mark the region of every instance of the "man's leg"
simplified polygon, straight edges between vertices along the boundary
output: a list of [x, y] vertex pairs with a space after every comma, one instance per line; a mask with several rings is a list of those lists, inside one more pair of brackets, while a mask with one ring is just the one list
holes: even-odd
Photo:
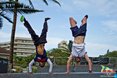
[[40, 43], [47, 43], [46, 37], [47, 35], [48, 30], [48, 26], [47, 21], [51, 18], [45, 18], [44, 25], [43, 23], [43, 27], [40, 37]]
[[35, 31], [33, 29], [26, 19], [24, 19], [24, 25], [27, 29], [30, 34], [32, 39], [33, 39], [35, 45], [36, 41], [40, 40], [39, 39], [38, 35], [36, 35]]
[[70, 17], [69, 19], [71, 27], [75, 27], [77, 23], [73, 18], [74, 17]]
[[85, 24], [86, 22], [87, 24], [88, 15], [85, 15], [82, 20], [81, 19], [82, 25], [81, 26]]
[[89, 72], [92, 72], [92, 63], [90, 59], [86, 53], [84, 56], [86, 60], [88, 63]]
[[41, 44], [37, 46], [37, 48], [38, 54], [43, 55], [44, 49], [44, 44], [47, 43], [46, 36], [47, 36], [48, 26], [47, 21], [51, 18], [45, 18], [44, 25], [43, 23], [43, 28], [41, 34], [39, 38], [39, 44]]
[[71, 27], [72, 28], [70, 28], [72, 32], [72, 36], [75, 37], [77, 37], [79, 29], [77, 25], [77, 23], [71, 16], [69, 19]]

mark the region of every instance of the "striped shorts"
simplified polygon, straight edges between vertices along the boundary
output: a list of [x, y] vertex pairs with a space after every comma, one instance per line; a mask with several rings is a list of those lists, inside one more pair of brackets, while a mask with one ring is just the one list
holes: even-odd
[[73, 57], [84, 57], [85, 53], [86, 55], [85, 47], [85, 43], [79, 44], [73, 43], [72, 48], [72, 52], [71, 53]]

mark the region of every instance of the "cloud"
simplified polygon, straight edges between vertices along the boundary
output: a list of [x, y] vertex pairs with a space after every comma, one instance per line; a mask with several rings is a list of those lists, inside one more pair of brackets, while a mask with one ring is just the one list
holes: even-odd
[[62, 38], [52, 37], [48, 37], [47, 41], [48, 39], [48, 43], [46, 45], [47, 50], [48, 49], [57, 48], [58, 47], [58, 43], [59, 43], [64, 39]]
[[113, 42], [117, 40], [117, 35], [116, 37], [117, 31], [117, 20], [106, 20], [102, 22], [102, 27], [104, 28], [102, 28], [106, 36], [104, 37], [107, 38], [108, 40], [112, 40], [110, 41], [115, 43], [114, 44], [117, 42]]
[[105, 28], [108, 28], [108, 31], [113, 31], [117, 32], [117, 20], [106, 20], [108, 21], [104, 21], [103, 24]]
[[117, 16], [116, 12], [117, 13], [116, 7], [117, 9], [117, 4], [116, 6], [117, 0], [109, 1], [111, 0], [70, 0], [69, 3], [67, 1], [67, 5], [64, 1], [63, 6], [64, 10], [68, 11], [68, 12], [72, 11], [70, 12], [75, 12], [79, 11], [79, 13], [83, 12], [87, 12], [91, 14], [102, 15], [107, 16], [111, 16], [113, 14]]
[[74, 6], [75, 5], [77, 7], [79, 7], [86, 8], [90, 6], [89, 0], [72, 0]]
[[[54, 7], [54, 5], [51, 6], [51, 2], [49, 6], [42, 6], [40, 7], [45, 10], [45, 12], [41, 14], [39, 14], [27, 16], [28, 19], [35, 31], [35, 32], [40, 34], [40, 29], [42, 29], [42, 25], [43, 24], [42, 18], [48, 15], [49, 17], [49, 14], [52, 18], [50, 22], [49, 23], [50, 25], [47, 39], [48, 41], [48, 43], [46, 45], [46, 49], [56, 48], [59, 45], [57, 44], [63, 40], [63, 39], [68, 40], [72, 38], [71, 31], [69, 30], [67, 25], [69, 25], [68, 18], [66, 18], [72, 15], [73, 17], [78, 15], [78, 19], [80, 19], [79, 17], [85, 13], [89, 14], [91, 16], [91, 22], [89, 22], [91, 25], [89, 25], [91, 28], [89, 32], [90, 36], [87, 37], [93, 37], [88, 40], [93, 41], [88, 43], [87, 42], [86, 48], [90, 56], [97, 56], [103, 54], [105, 54], [107, 49], [115, 50], [117, 49], [115, 45], [117, 45], [117, 43], [115, 42], [117, 39], [116, 32], [117, 34], [117, 20], [116, 22], [117, 16], [117, 9], [116, 11], [117, 5], [116, 6], [117, 0], [109, 1], [111, 0], [68, 0], [69, 1], [65, 0], [61, 1], [61, 3], [62, 6], [58, 8]], [[11, 23], [5, 22], [4, 21], [4, 26], [2, 32], [0, 29], [0, 42], [7, 41], [11, 40], [10, 39], [12, 25], [9, 24]], [[27, 30], [19, 20], [17, 21], [16, 36], [17, 37], [29, 37], [30, 39], [30, 35]], [[40, 6], [37, 2], [36, 4], [39, 8]], [[41, 26], [38, 27], [38, 23], [40, 25], [41, 23]], [[34, 2], [34, 3], [38, 1], [35, 0]], [[93, 24], [97, 26], [90, 26], [92, 25], [94, 25]], [[37, 16], [40, 18], [36, 18]], [[91, 32], [95, 31], [94, 33]], [[24, 0], [21, 1], [24, 2]], [[44, 3], [41, 4], [44, 5]], [[67, 19], [66, 21], [64, 20]], [[97, 29], [99, 28], [100, 30]], [[62, 8], [62, 12], [61, 10]], [[39, 16], [37, 15], [41, 15]], [[42, 23], [40, 22], [42, 21]], [[52, 20], [52, 24], [51, 22]], [[56, 4], [55, 5], [56, 7]], [[48, 8], [50, 9], [47, 9]], [[95, 18], [96, 17], [98, 18]], [[56, 19], [53, 19], [54, 18]], [[93, 18], [93, 21], [92, 19]], [[37, 21], [39, 22], [36, 22]], [[101, 22], [103, 23], [100, 23]]]
[[26, 37], [31, 38], [29, 34], [22, 33], [18, 33], [17, 32], [16, 37]]
[[88, 52], [89, 56], [94, 56], [99, 57], [97, 56], [106, 54], [107, 50], [109, 49], [111, 51], [117, 50], [117, 47], [115, 45], [105, 44], [101, 43], [103, 44], [97, 43], [92, 43], [90, 42], [86, 44], [86, 49]]
[[12, 34], [8, 33], [7, 33], [0, 31], [0, 42], [2, 42], [6, 41], [10, 39], [10, 35]]
[[6, 38], [10, 36], [10, 33], [1, 32], [0, 30], [0, 35], [2, 38]]

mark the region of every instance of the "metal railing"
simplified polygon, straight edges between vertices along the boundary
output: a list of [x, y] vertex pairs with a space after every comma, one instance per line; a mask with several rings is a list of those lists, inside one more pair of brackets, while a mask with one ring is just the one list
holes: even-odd
[[[102, 64], [109, 65], [115, 65], [116, 67], [117, 63], [117, 57], [109, 57], [111, 58], [105, 57], [90, 57], [91, 61], [92, 61], [93, 65], [104, 65]], [[53, 64], [58, 65], [66, 65], [68, 58], [66, 57], [61, 57], [63, 58], [59, 57], [54, 57], [50, 56], [49, 58], [50, 58], [53, 63]], [[84, 59], [86, 58], [81, 58], [80, 66], [81, 65], [87, 65], [88, 64], [86, 60]], [[74, 59], [72, 62], [72, 65], [75, 61]]]

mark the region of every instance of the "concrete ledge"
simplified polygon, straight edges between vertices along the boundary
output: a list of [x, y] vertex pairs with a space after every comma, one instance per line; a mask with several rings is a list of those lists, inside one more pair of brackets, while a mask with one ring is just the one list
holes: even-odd
[[106, 73], [94, 72], [90, 74], [91, 73], [85, 72], [71, 72], [70, 74], [66, 74], [63, 72], [58, 73], [60, 72], [58, 72], [53, 73], [52, 75], [50, 75], [47, 73], [35, 73], [31, 74], [25, 73], [8, 73], [0, 74], [0, 78], [114, 78], [113, 75], [114, 74], [108, 75]]

